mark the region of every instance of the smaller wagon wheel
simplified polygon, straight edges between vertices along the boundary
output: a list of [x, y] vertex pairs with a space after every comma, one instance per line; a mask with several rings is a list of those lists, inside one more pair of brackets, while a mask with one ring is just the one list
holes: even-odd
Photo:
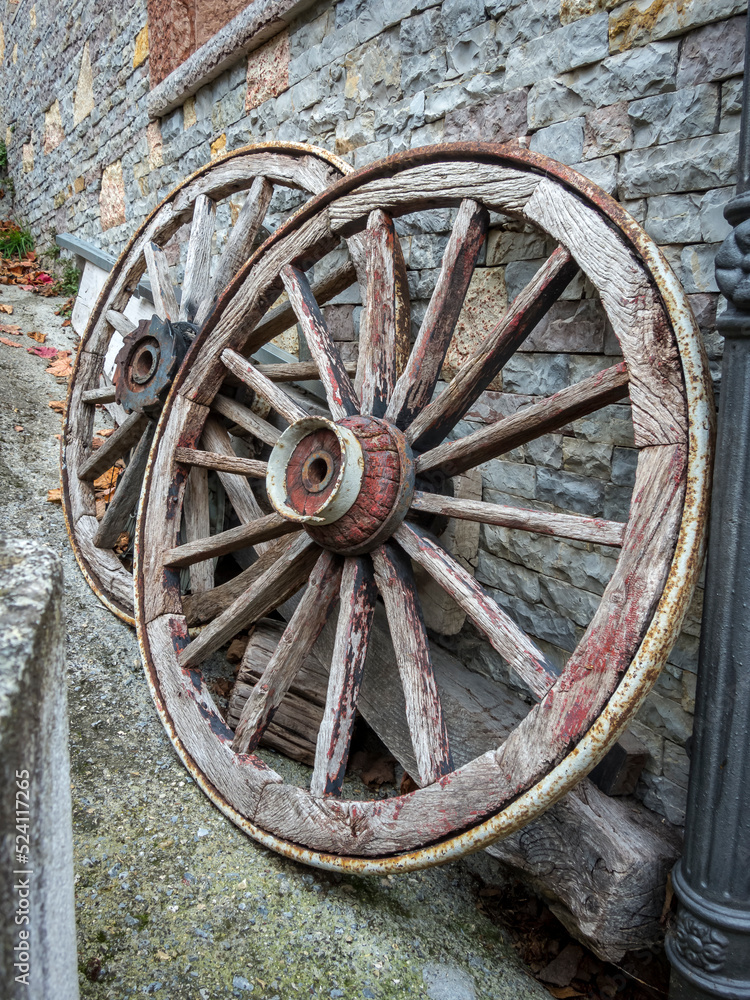
[[[704, 543], [714, 410], [702, 343], [685, 296], [655, 245], [616, 203], [583, 177], [547, 158], [510, 146], [459, 144], [411, 151], [351, 174], [311, 202], [257, 251], [207, 325], [171, 390], [152, 449], [137, 529], [136, 594], [138, 632], [150, 685], [163, 722], [181, 758], [216, 805], [252, 836], [276, 850], [311, 864], [366, 872], [424, 867], [485, 845], [530, 821], [580, 780], [610, 747], [649, 691], [676, 637], [698, 575]], [[423, 513], [440, 514], [609, 546], [620, 554], [597, 611], [561, 674], [535, 643], [418, 521]], [[627, 524], [425, 493], [419, 478], [436, 469], [451, 477], [629, 396], [639, 458]], [[499, 747], [455, 768], [411, 562], [435, 577], [532, 694], [537, 704]], [[622, 348], [623, 361], [456, 440], [446, 439], [580, 269], [595, 287]], [[558, 246], [443, 392], [435, 396], [436, 384], [489, 223], [490, 210], [533, 224]], [[341, 796], [358, 696], [376, 642], [397, 665], [417, 768], [417, 791], [375, 801], [349, 801]], [[315, 641], [331, 654], [328, 692], [309, 789], [286, 783], [256, 752], [261, 736]], [[365, 231], [367, 282], [356, 380], [345, 372], [305, 273], [339, 237]], [[441, 207], [458, 208], [437, 283], [403, 373], [398, 361], [409, 334], [409, 308], [400, 285], [393, 217]], [[310, 415], [248, 360], [266, 337], [261, 318], [284, 287], [326, 387], [330, 418]], [[205, 685], [200, 666], [234, 636], [278, 607], [290, 621], [244, 708], [236, 732], [228, 727]], [[221, 535], [179, 545], [182, 499], [190, 468], [208, 467], [243, 476], [247, 505], [256, 503], [250, 483], [265, 481], [273, 510]], [[217, 405], [230, 375], [252, 387], [288, 422], [266, 464], [216, 450]], [[265, 549], [246, 572], [196, 598], [181, 591], [179, 567], [250, 543]]]
[[[275, 188], [292, 188], [308, 195], [316, 195], [351, 168], [345, 162], [323, 150], [297, 143], [271, 142], [243, 147], [195, 172], [172, 191], [136, 232], [109, 276], [83, 334], [70, 383], [61, 446], [63, 505], [70, 542], [85, 578], [106, 606], [133, 625], [132, 576], [123, 559], [118, 541], [129, 526], [131, 535], [148, 453], [160, 409], [189, 344], [205, 323], [221, 294], [257, 244]], [[196, 470], [191, 478], [190, 521], [186, 528], [191, 539], [206, 531], [209, 505], [206, 470]], [[190, 226], [181, 292], [173, 286], [165, 248], [173, 236], [185, 225]], [[228, 213], [230, 196], [248, 191], [219, 257], [211, 254], [217, 211]], [[153, 317], [137, 324], [125, 315], [144, 271], [149, 276], [154, 302]], [[117, 428], [97, 450], [93, 450], [98, 407], [107, 409]], [[98, 520], [95, 484], [109, 488], [110, 502]], [[211, 586], [207, 569], [201, 565], [193, 570], [193, 586]]]

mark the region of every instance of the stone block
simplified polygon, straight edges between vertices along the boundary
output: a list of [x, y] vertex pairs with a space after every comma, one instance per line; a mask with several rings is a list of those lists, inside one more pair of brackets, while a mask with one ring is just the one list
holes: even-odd
[[578, 117], [589, 108], [581, 96], [558, 80], [553, 78], [535, 83], [530, 89], [528, 94], [527, 115], [529, 128], [535, 130], [554, 123], [572, 118]]
[[[475, 349], [494, 328], [507, 307], [508, 301], [503, 268], [480, 267], [475, 269], [445, 359], [442, 375], [444, 379], [452, 378]], [[500, 390], [503, 386], [502, 375], [498, 375], [488, 388]], [[415, 245], [420, 237], [412, 237], [412, 263], [415, 259]]]
[[495, 460], [481, 466], [484, 489], [502, 492], [513, 497], [521, 497], [527, 499], [534, 499], [536, 492], [536, 478], [537, 470], [535, 466], [517, 462]]
[[700, 202], [700, 214], [701, 240], [706, 243], [721, 243], [732, 229], [724, 216], [724, 207], [734, 195], [735, 187], [725, 187], [706, 192]]
[[648, 211], [644, 226], [647, 233], [659, 244], [700, 242], [701, 238], [700, 204], [701, 198], [700, 194], [658, 195], [648, 199]]
[[736, 174], [738, 139], [737, 133], [721, 133], [716, 135], [683, 140], [647, 149], [636, 149], [623, 154], [618, 179], [620, 193], [625, 197], [703, 190], [732, 184]]
[[569, 361], [565, 355], [542, 354], [516, 354], [505, 365], [502, 373], [504, 389], [508, 392], [537, 396], [547, 396], [562, 389], [569, 384]]
[[709, 3], [704, 0], [668, 0], [656, 3], [652, 0], [635, 0], [616, 9], [610, 16], [609, 29], [611, 51], [618, 51], [683, 34], [689, 29], [725, 19], [747, 10], [743, 0], [713, 0]]
[[[344, 95], [361, 103], [372, 101], [378, 105], [387, 105], [401, 99], [401, 55], [399, 47], [399, 28], [395, 27], [347, 54], [344, 60], [346, 75]], [[304, 86], [305, 80], [297, 86]]]
[[632, 496], [632, 491], [631, 487], [622, 487], [612, 484], [608, 484], [605, 488], [605, 497], [603, 509], [603, 515], [606, 519], [615, 521], [624, 522], [628, 520], [630, 507]]
[[564, 650], [571, 651], [575, 648], [578, 638], [578, 631], [571, 620], [540, 604], [530, 604], [517, 597], [505, 594], [502, 590], [489, 589], [489, 593], [502, 609], [508, 613], [527, 634], [546, 641]]
[[681, 694], [680, 704], [683, 710], [689, 714], [693, 715], [695, 711], [695, 701], [697, 685], [697, 675], [686, 671], [682, 673], [681, 682], [682, 689]]
[[197, 123], [195, 99], [192, 97], [188, 97], [183, 106], [183, 128], [187, 130]]
[[335, 152], [339, 155], [347, 154], [360, 146], [370, 143], [374, 140], [374, 129], [373, 125], [374, 117], [373, 112], [367, 112], [352, 120], [343, 119], [339, 120], [336, 130], [335, 145]]
[[678, 90], [690, 86], [724, 79], [743, 73], [746, 17], [741, 15], [722, 22], [707, 25], [685, 36], [682, 41], [679, 64], [676, 81]]
[[555, 302], [548, 312], [540, 321], [519, 349], [522, 352], [539, 352], [588, 353], [601, 354], [604, 349], [604, 336], [606, 324], [606, 316], [599, 301], [594, 299], [586, 299], [575, 302], [561, 301]]
[[401, 85], [404, 94], [412, 94], [444, 80], [446, 73], [445, 39], [440, 8], [433, 8], [401, 22], [399, 39], [401, 52]]
[[563, 24], [567, 24], [584, 17], [588, 17], [595, 13], [602, 11], [608, 11], [617, 6], [620, 0], [560, 0], [560, 19]]
[[288, 31], [283, 31], [264, 45], [249, 54], [247, 68], [247, 90], [244, 108], [248, 111], [259, 106], [268, 99], [276, 97], [289, 87], [290, 46]]
[[539, 601], [541, 597], [539, 575], [534, 572], [507, 560], [499, 558], [484, 550], [480, 549], [475, 577], [480, 583], [533, 604]]
[[485, 21], [486, 17], [484, 0], [444, 0], [442, 7], [442, 18], [444, 31], [447, 38], [453, 38], [471, 29]]
[[715, 257], [719, 248], [719, 244], [697, 244], [684, 247], [680, 255], [681, 269], [680, 278], [686, 293], [717, 292], [718, 288], [715, 278]]
[[169, 74], [180, 66], [195, 49], [194, 21], [189, 0], [148, 0], [148, 22], [151, 28], [150, 39], [149, 67], [152, 87], [162, 82]]
[[669, 740], [665, 740], [664, 746], [663, 769], [664, 776], [678, 786], [687, 789], [690, 766], [690, 762], [684, 748]]
[[615, 447], [612, 454], [611, 473], [611, 478], [614, 485], [632, 487], [635, 481], [635, 476], [638, 460], [638, 449]]
[[496, 54], [495, 31], [494, 21], [486, 21], [461, 35], [454, 41], [449, 40], [454, 37], [447, 32], [448, 41], [446, 49], [449, 75], [460, 76], [479, 72], [493, 62]]
[[101, 229], [104, 231], [125, 223], [126, 219], [125, 194], [122, 166], [122, 162], [119, 159], [105, 168], [103, 172], [99, 200]]
[[531, 136], [529, 145], [531, 150], [551, 157], [563, 163], [572, 164], [581, 160], [583, 155], [584, 133], [584, 119], [581, 117], [554, 124], [540, 130]]
[[136, 36], [134, 46], [134, 53], [132, 63], [133, 68], [137, 68], [143, 64], [148, 57], [149, 53], [148, 25], [145, 25]]
[[416, 269], [435, 268], [440, 266], [444, 252], [448, 242], [448, 237], [430, 234], [412, 236], [409, 263], [410, 267]]
[[654, 43], [610, 56], [599, 65], [587, 67], [562, 75], [561, 84], [575, 92], [587, 107], [600, 107], [674, 90], [680, 44], [676, 41]]
[[586, 160], [571, 165], [572, 168], [590, 180], [607, 193], [615, 195], [617, 185], [618, 158], [614, 155], [610, 155], [599, 158]]
[[542, 36], [512, 47], [506, 61], [506, 86], [510, 89], [531, 85], [536, 82], [604, 59], [609, 54], [608, 37], [608, 18], [605, 12], [591, 16], [584, 21], [570, 23]]
[[703, 84], [693, 87], [688, 87], [673, 93], [667, 93], [633, 102], [629, 105], [628, 112], [634, 128], [633, 147], [638, 148], [716, 133], [719, 123], [719, 87], [715, 84]]
[[57, 99], [45, 113], [43, 151], [45, 155], [50, 153], [63, 142], [65, 138], [59, 101]]
[[587, 592], [562, 581], [550, 577], [539, 576], [541, 599], [548, 608], [570, 619], [582, 628], [586, 628], [590, 622], [600, 602], [600, 598]]
[[525, 135], [527, 131], [527, 91], [522, 88], [491, 97], [481, 103], [453, 110], [446, 114], [444, 134], [445, 141], [455, 141], [472, 140], [498, 142], [504, 142]]
[[94, 108], [93, 77], [89, 42], [87, 41], [84, 46], [81, 58], [81, 63], [75, 92], [74, 109], [74, 124], [78, 125], [89, 115]]
[[611, 470], [612, 444], [598, 442], [594, 443], [571, 437], [565, 436], [563, 440], [563, 468], [567, 471], [583, 476], [609, 480]]
[[568, 472], [548, 469], [541, 467], [537, 470], [537, 499], [551, 504], [556, 508], [593, 517], [601, 517], [604, 509], [605, 487], [603, 482], [576, 475]]
[[330, 333], [334, 341], [338, 342], [347, 341], [352, 341], [354, 337], [353, 312], [355, 307], [352, 303], [347, 305], [328, 305], [323, 307], [323, 313]]
[[443, 142], [443, 129], [444, 123], [440, 120], [415, 129], [411, 134], [410, 139], [410, 148], [417, 148], [422, 146], [435, 144]]
[[672, 824], [679, 827], [684, 826], [686, 807], [686, 790], [663, 776], [652, 775], [644, 773], [636, 793], [640, 797], [640, 785], [646, 786], [642, 798], [643, 802], [646, 807], [663, 816]]
[[[509, 262], [505, 269], [505, 275], [509, 301], [513, 300], [531, 280], [545, 261], [545, 257], [534, 260], [518, 260]], [[581, 298], [583, 289], [583, 279], [580, 271], [565, 289], [561, 296], [562, 300], [576, 300]]]
[[692, 717], [676, 702], [652, 690], [638, 713], [638, 720], [654, 732], [671, 740], [683, 747], [692, 731]]
[[529, 442], [524, 446], [529, 461], [536, 466], [542, 465], [554, 469], [562, 468], [563, 457], [562, 444], [563, 436], [558, 434], [546, 434]]
[[195, 22], [195, 45], [198, 49], [247, 6], [246, 0], [194, 0], [193, 7]]
[[491, 229], [488, 235], [486, 261], [488, 266], [502, 265], [512, 261], [534, 259], [540, 259], [547, 251], [547, 238], [536, 230], [529, 232], [519, 232]]
[[613, 105], [592, 111], [585, 115], [584, 124], [584, 132], [583, 159], [589, 159], [630, 149], [633, 144], [633, 132], [626, 102], [619, 102]]
[[724, 81], [721, 88], [720, 131], [725, 132], [739, 131], [742, 106], [742, 77]]

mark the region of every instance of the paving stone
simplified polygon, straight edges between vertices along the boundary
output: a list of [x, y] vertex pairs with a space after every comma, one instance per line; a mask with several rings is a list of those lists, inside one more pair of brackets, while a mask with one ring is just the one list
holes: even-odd
[[610, 44], [613, 51], [620, 51], [636, 46], [682, 34], [687, 30], [715, 21], [720, 21], [733, 15], [743, 13], [747, 8], [742, 0], [713, 0], [709, 4], [703, 0], [682, 0], [656, 4], [651, 0], [635, 0], [616, 9], [610, 16], [609, 28]]
[[622, 151], [631, 148], [633, 144], [633, 130], [628, 114], [628, 105], [624, 102], [619, 102], [613, 105], [595, 110], [586, 114], [584, 124], [584, 137], [583, 158], [588, 159]]
[[685, 36], [682, 42], [679, 65], [676, 82], [678, 89], [702, 83], [725, 79], [743, 73], [746, 17], [741, 16], [722, 22], [707, 25]]
[[700, 207], [702, 198], [700, 194], [654, 196], [648, 199], [648, 212], [644, 226], [647, 233], [658, 243], [680, 243], [699, 242], [701, 238], [701, 228]]
[[563, 163], [570, 164], [580, 161], [583, 155], [584, 131], [584, 118], [577, 118], [551, 125], [536, 132], [531, 137], [529, 146], [532, 151], [546, 155]]
[[601, 13], [582, 21], [563, 26], [543, 36], [515, 46], [510, 50], [506, 63], [506, 86], [511, 89], [532, 84], [540, 80], [604, 59], [609, 53], [607, 34], [608, 28], [607, 14]]
[[663, 94], [633, 102], [629, 105], [628, 112], [633, 124], [633, 148], [646, 147], [701, 135], [709, 135], [718, 131], [719, 119], [719, 87], [715, 84], [702, 84], [695, 87], [687, 87], [676, 92]]
[[703, 190], [731, 184], [736, 174], [738, 139], [737, 133], [721, 133], [716, 135], [688, 139], [653, 148], [633, 150], [622, 155], [618, 181], [621, 194], [625, 197]]
[[484, 102], [450, 111], [446, 114], [444, 136], [445, 141], [477, 140], [482, 141], [503, 142], [527, 134], [527, 91], [522, 88], [495, 96]]

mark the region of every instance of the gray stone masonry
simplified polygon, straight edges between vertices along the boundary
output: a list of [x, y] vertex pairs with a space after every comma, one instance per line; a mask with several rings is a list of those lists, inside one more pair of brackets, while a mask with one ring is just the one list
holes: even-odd
[[[647, 4], [607, 0], [318, 0], [288, 26], [280, 59], [264, 62], [278, 38], [245, 55], [159, 120], [150, 122], [145, 2], [3, 0], [0, 9], [0, 137], [5, 136], [16, 194], [13, 212], [31, 226], [43, 246], [57, 232], [72, 232], [115, 254], [176, 182], [220, 153], [260, 139], [296, 140], [323, 146], [357, 166], [419, 145], [470, 139], [518, 143], [573, 166], [619, 200], [660, 246], [691, 298], [718, 388], [721, 343], [715, 324], [718, 295], [713, 272], [714, 253], [728, 230], [721, 211], [733, 192], [738, 142], [745, 20], [743, 0], [665, 1], [656, 16]], [[582, 419], [560, 432], [520, 448], [485, 470], [484, 499], [625, 520], [637, 457], [627, 405], [616, 405]], [[498, 529], [483, 529], [476, 575], [560, 665], [578, 641], [615, 564], [613, 550]], [[468, 431], [616, 362], [620, 348], [591, 285], [578, 277], [460, 426]], [[682, 819], [700, 611], [697, 598], [659, 686], [635, 724], [652, 755], [637, 794], [673, 823]], [[464, 342], [475, 343], [555, 246], [548, 238], [512, 219], [494, 217], [461, 334]], [[438, 210], [397, 223], [407, 263], [415, 333], [434, 286], [455, 213]], [[326, 316], [346, 358], [356, 358], [361, 304], [356, 289], [329, 305]], [[285, 192], [274, 196], [267, 227], [276, 227], [302, 200]], [[508, 676], [496, 655], [475, 656], [469, 635], [465, 656], [477, 670]], [[185, 257], [184, 234], [178, 234], [169, 252], [178, 280]], [[222, 247], [232, 217], [225, 208], [217, 214], [216, 253]], [[489, 304], [478, 289], [491, 285], [499, 299]], [[281, 345], [296, 351], [296, 333]]]

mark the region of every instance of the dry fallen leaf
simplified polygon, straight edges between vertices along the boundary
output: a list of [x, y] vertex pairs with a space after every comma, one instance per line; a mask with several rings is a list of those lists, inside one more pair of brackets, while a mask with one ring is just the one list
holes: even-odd
[[551, 995], [559, 1000], [566, 1000], [566, 998], [580, 997], [586, 995], [571, 987], [568, 986], [564, 987], [546, 987]]
[[114, 428], [106, 428], [104, 429], [100, 429], [95, 432], [98, 437], [103, 438], [107, 438], [111, 436], [114, 432]]
[[63, 414], [65, 409], [65, 400], [54, 400], [48, 402], [48, 406], [55, 412], [58, 413]]
[[0, 337], [0, 343], [10, 347], [23, 347], [23, 342], [14, 341], [6, 337]]
[[27, 332], [27, 335], [30, 338], [41, 344], [44, 344], [46, 340], [46, 334], [38, 331]]
[[228, 648], [226, 655], [227, 660], [231, 663], [238, 663], [241, 661], [246, 649], [249, 640], [249, 636], [244, 636], [233, 639]]
[[0, 312], [9, 315], [13, 314], [14, 308], [12, 305], [0, 303]]
[[0, 334], [8, 334], [14, 336], [20, 336], [21, 332], [20, 326], [14, 325], [0, 324]]
[[56, 358], [45, 371], [56, 377], [67, 378], [72, 374], [71, 351], [59, 351]]
[[15, 425], [14, 428], [16, 432], [22, 432], [25, 430], [24, 429], [23, 425]]
[[114, 552], [118, 555], [123, 555], [129, 547], [130, 539], [129, 535], [124, 531], [118, 538], [113, 548]]
[[57, 488], [48, 490], [47, 501], [51, 503], [62, 503], [62, 493], [61, 488]]
[[27, 348], [27, 352], [36, 356], [48, 359], [53, 359], [57, 357], [58, 352], [54, 347], [42, 346], [37, 346], [39, 347]]

